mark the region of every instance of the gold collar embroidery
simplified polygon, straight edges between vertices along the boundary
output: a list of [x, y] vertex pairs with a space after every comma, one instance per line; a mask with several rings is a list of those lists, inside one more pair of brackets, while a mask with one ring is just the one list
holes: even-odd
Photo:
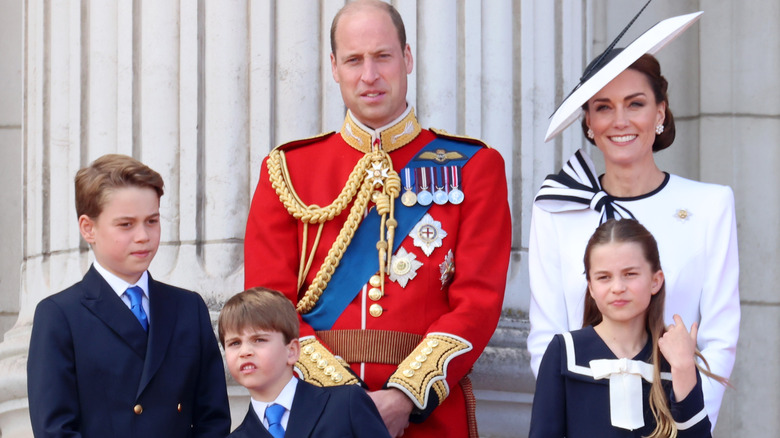
[[[416, 119], [413, 107], [405, 117], [395, 124], [382, 130], [379, 134], [382, 147], [388, 153], [400, 148], [411, 142], [421, 132], [421, 128]], [[372, 140], [372, 135], [359, 125], [353, 120], [350, 112], [348, 112], [341, 130], [342, 138], [352, 147], [364, 153], [371, 152]]]

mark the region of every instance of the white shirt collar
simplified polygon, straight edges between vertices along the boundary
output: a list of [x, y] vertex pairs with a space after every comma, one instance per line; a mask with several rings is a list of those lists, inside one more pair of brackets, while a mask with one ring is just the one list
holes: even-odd
[[101, 266], [97, 260], [92, 263], [96, 270], [104, 279], [115, 292], [121, 298], [128, 287], [135, 286], [139, 286], [143, 291], [146, 298], [148, 299], [149, 295], [148, 278], [148, 271], [144, 271], [139, 280], [134, 284], [130, 284], [125, 281]]
[[286, 410], [281, 420], [282, 427], [286, 430], [295, 393], [297, 386], [298, 380], [294, 375], [285, 386], [275, 400], [271, 402], [266, 402], [258, 401], [254, 399], [250, 399], [253, 408], [257, 416], [266, 428], [266, 430], [269, 426], [265, 416], [265, 411], [267, 407], [273, 404], [278, 404], [284, 406]]

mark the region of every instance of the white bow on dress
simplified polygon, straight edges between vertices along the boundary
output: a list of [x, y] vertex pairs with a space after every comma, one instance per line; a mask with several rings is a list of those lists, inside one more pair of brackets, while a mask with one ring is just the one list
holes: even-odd
[[634, 430], [644, 426], [642, 383], [642, 378], [651, 383], [653, 379], [653, 365], [643, 361], [638, 361], [624, 358], [620, 359], [605, 359], [593, 360], [589, 362], [595, 380], [609, 378], [611, 422], [613, 426], [630, 430]]

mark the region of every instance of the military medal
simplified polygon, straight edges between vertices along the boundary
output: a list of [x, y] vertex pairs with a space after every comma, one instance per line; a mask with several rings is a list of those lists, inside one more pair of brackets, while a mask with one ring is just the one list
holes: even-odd
[[459, 189], [460, 171], [460, 167], [453, 165], [448, 169], [451, 173], [451, 184], [449, 192], [449, 199], [450, 203], [457, 205], [463, 202], [465, 196], [463, 192]]
[[442, 182], [442, 174], [447, 172], [441, 172], [445, 170], [440, 167], [431, 167], [431, 173], [434, 174], [435, 173], [436, 190], [433, 196], [433, 200], [437, 205], [441, 205], [446, 204], [448, 200], [448, 196], [444, 189], [446, 186], [446, 184]]
[[427, 206], [431, 204], [433, 200], [433, 196], [429, 190], [428, 183], [428, 178], [426, 174], [426, 168], [418, 168], [419, 171], [420, 191], [417, 196], [417, 201], [420, 205]]
[[406, 190], [401, 197], [401, 201], [404, 206], [410, 207], [414, 206], [417, 202], [417, 196], [414, 191], [415, 181], [414, 174], [410, 168], [406, 168], [403, 170], [404, 180], [404, 189]]
[[378, 162], [374, 162], [371, 169], [367, 169], [366, 172], [367, 174], [366, 179], [372, 182], [375, 186], [380, 185], [384, 185], [384, 181], [388, 176], [388, 169], [382, 166], [382, 163]]
[[415, 226], [409, 235], [414, 241], [414, 245], [420, 248], [429, 257], [434, 249], [442, 246], [442, 239], [448, 234], [443, 230], [439, 221], [435, 221], [430, 214], [426, 213], [422, 218]]
[[444, 261], [439, 265], [441, 277], [440, 278], [442, 285], [442, 290], [451, 282], [455, 272], [454, 257], [452, 250], [450, 249], [445, 257]]
[[415, 278], [417, 270], [424, 264], [416, 259], [416, 255], [412, 253], [408, 253], [403, 247], [400, 247], [395, 255], [392, 256], [389, 280], [396, 282], [403, 288], [407, 285], [408, 281]]

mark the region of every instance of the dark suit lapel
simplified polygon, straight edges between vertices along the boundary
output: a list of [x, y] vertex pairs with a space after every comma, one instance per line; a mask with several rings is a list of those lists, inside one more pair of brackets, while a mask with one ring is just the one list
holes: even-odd
[[[259, 419], [250, 402], [249, 409], [242, 424], [234, 431], [231, 437], [240, 438], [273, 438], [271, 435]], [[286, 433], [287, 436], [294, 436]]]
[[286, 431], [284, 436], [297, 437], [307, 437], [311, 436], [314, 428], [319, 420], [321, 415], [330, 396], [326, 391], [318, 391], [316, 387], [299, 379], [295, 394]]
[[145, 358], [147, 347], [147, 336], [141, 325], [130, 310], [97, 271], [91, 266], [82, 281], [84, 288], [84, 295], [81, 300], [83, 305], [113, 331], [136, 352], [141, 359]]
[[[149, 340], [147, 352], [138, 392], [140, 394], [159, 368], [165, 356], [177, 319], [177, 304], [173, 294], [166, 293], [165, 285], [152, 279], [150, 274], [149, 279], [149, 299], [150, 311]], [[197, 336], [198, 332], [192, 335]]]

